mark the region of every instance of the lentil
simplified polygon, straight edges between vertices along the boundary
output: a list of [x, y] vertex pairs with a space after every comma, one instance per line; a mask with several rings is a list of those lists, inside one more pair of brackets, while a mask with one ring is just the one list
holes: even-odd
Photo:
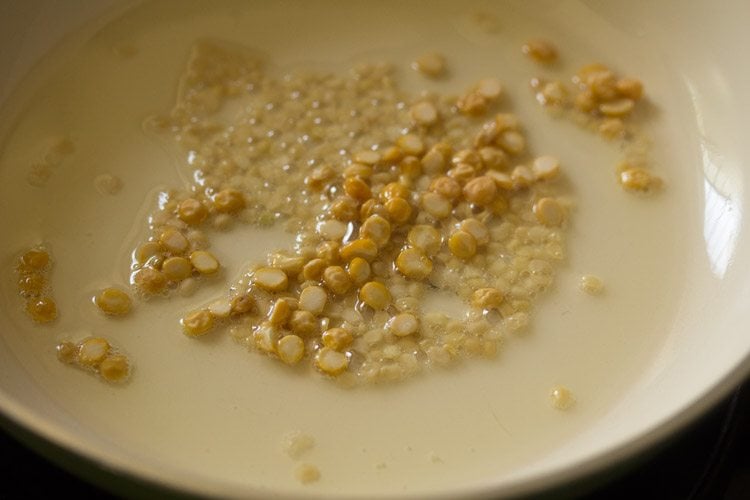
[[540, 39], [535, 39], [527, 42], [522, 46], [522, 52], [535, 61], [544, 64], [549, 64], [557, 60], [558, 56], [557, 50], [551, 42]]
[[432, 52], [421, 55], [411, 64], [412, 68], [429, 77], [434, 78], [442, 76], [445, 72], [445, 59], [441, 54]]
[[342, 295], [349, 291], [351, 287], [351, 281], [347, 272], [341, 266], [328, 266], [323, 273], [323, 280], [328, 288], [335, 294]]
[[325, 374], [333, 376], [339, 375], [345, 371], [349, 364], [349, 359], [345, 354], [328, 347], [322, 347], [317, 353], [315, 359], [316, 366]]
[[534, 205], [533, 211], [539, 222], [547, 226], [560, 226], [564, 219], [564, 213], [560, 204], [555, 199], [546, 197], [537, 201]]
[[77, 354], [77, 363], [83, 366], [92, 367], [96, 367], [106, 358], [110, 351], [111, 347], [108, 341], [99, 337], [95, 337], [84, 340], [79, 346]]
[[204, 221], [208, 215], [208, 210], [202, 202], [193, 198], [188, 198], [179, 203], [178, 209], [178, 217], [184, 222], [190, 225], [197, 225]]
[[559, 410], [567, 410], [571, 408], [574, 404], [575, 400], [571, 391], [563, 386], [556, 386], [550, 391], [550, 395], [551, 403], [553, 407]]
[[398, 337], [404, 337], [415, 333], [418, 331], [419, 325], [417, 318], [413, 314], [407, 313], [401, 313], [393, 318], [390, 323], [390, 331]]
[[88, 337], [75, 344], [66, 340], [56, 346], [58, 358], [63, 363], [77, 366], [96, 373], [105, 381], [111, 383], [123, 383], [129, 378], [131, 371], [130, 362], [126, 355], [122, 354], [105, 339], [101, 337]]
[[592, 275], [585, 275], [580, 278], [579, 282], [579, 286], [581, 290], [590, 295], [598, 295], [602, 293], [604, 288], [604, 284], [599, 277]]
[[182, 318], [182, 322], [183, 332], [187, 335], [193, 337], [204, 335], [210, 331], [214, 326], [214, 316], [209, 309], [201, 309], [188, 314]]
[[162, 264], [161, 271], [168, 280], [178, 282], [176, 281], [181, 281], [191, 276], [192, 272], [192, 266], [190, 260], [183, 257], [169, 257]]
[[371, 277], [371, 267], [367, 260], [360, 257], [354, 257], [348, 265], [348, 274], [353, 283], [358, 286], [363, 284]]
[[303, 341], [299, 336], [293, 335], [287, 335], [278, 340], [277, 352], [280, 359], [285, 363], [291, 365], [298, 363], [303, 358], [305, 351], [305, 346]]
[[334, 350], [341, 351], [350, 345], [353, 339], [350, 332], [343, 328], [332, 328], [323, 332], [321, 338], [325, 346]]
[[289, 325], [293, 332], [303, 336], [316, 334], [319, 329], [319, 327], [315, 317], [311, 312], [303, 310], [298, 310], [293, 312], [290, 320]]
[[132, 305], [132, 301], [128, 294], [123, 291], [116, 288], [106, 288], [96, 295], [94, 299], [95, 304], [107, 315], [121, 316], [130, 312]]
[[58, 315], [58, 311], [56, 303], [51, 297], [40, 297], [38, 298], [33, 298], [26, 303], [26, 311], [32, 320], [38, 323], [48, 323], [54, 321]]
[[264, 267], [256, 270], [254, 274], [254, 284], [263, 289], [272, 292], [277, 292], [286, 290], [288, 283], [288, 277], [282, 270], [274, 268]]
[[643, 193], [647, 193], [659, 188], [662, 182], [661, 179], [654, 175], [644, 168], [640, 167], [625, 167], [619, 174], [618, 178], [621, 185], [625, 190]]
[[185, 236], [177, 230], [169, 228], [164, 231], [160, 236], [159, 241], [166, 250], [175, 254], [183, 254], [189, 249], [189, 242]]
[[432, 272], [433, 266], [432, 262], [420, 248], [406, 248], [400, 252], [396, 260], [396, 267], [401, 274], [408, 278], [416, 280], [424, 280]]
[[372, 239], [365, 237], [353, 241], [343, 246], [340, 252], [341, 257], [346, 261], [350, 261], [355, 258], [361, 258], [371, 262], [377, 255], [378, 251], [378, 247]]
[[457, 257], [464, 259], [472, 258], [476, 253], [477, 245], [475, 238], [469, 233], [460, 229], [451, 235], [448, 241], [448, 245], [452, 253]]
[[133, 274], [132, 278], [134, 283], [138, 290], [147, 295], [160, 293], [167, 285], [167, 280], [163, 273], [155, 269], [148, 267], [144, 267]]
[[271, 308], [268, 315], [268, 321], [273, 325], [279, 326], [285, 324], [290, 317], [292, 310], [289, 304], [289, 302], [283, 299], [277, 299], [273, 306]]
[[386, 286], [381, 283], [373, 281], [371, 281], [362, 286], [359, 293], [359, 298], [367, 305], [376, 310], [383, 309], [389, 305], [391, 301], [391, 295]]
[[233, 213], [238, 211], [245, 207], [245, 202], [244, 195], [239, 191], [232, 189], [226, 189], [216, 193], [213, 200], [214, 208], [221, 213]]
[[326, 292], [322, 287], [316, 286], [310, 286], [303, 289], [300, 294], [299, 303], [299, 308], [302, 310], [308, 311], [316, 315], [320, 315], [324, 309], [328, 298]]
[[469, 202], [481, 205], [488, 205], [493, 202], [497, 193], [497, 187], [493, 179], [487, 176], [480, 176], [469, 181], [463, 188], [464, 195]]

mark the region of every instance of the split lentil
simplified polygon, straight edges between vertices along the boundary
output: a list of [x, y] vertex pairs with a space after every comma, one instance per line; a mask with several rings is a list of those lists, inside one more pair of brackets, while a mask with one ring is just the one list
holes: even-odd
[[116, 288], [107, 288], [98, 293], [94, 298], [94, 302], [102, 312], [108, 315], [121, 316], [129, 313], [132, 306], [132, 301], [129, 295], [125, 292]]

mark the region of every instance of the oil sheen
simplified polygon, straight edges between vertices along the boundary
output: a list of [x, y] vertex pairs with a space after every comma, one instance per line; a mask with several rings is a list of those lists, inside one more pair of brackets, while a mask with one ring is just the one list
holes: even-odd
[[[5, 134], [0, 152], [0, 256], [3, 266], [0, 326], [4, 342], [26, 368], [30, 382], [42, 387], [59, 407], [103, 443], [97, 453], [132, 465], [147, 476], [226, 493], [249, 491], [353, 495], [431, 493], [518, 479], [546, 467], [545, 456], [566, 447], [616, 408], [663, 354], [679, 301], [689, 259], [687, 248], [702, 237], [682, 208], [695, 195], [693, 186], [670, 162], [669, 109], [673, 104], [659, 65], [640, 47], [626, 41], [580, 2], [284, 2], [167, 0], [142, 3], [67, 39], [26, 77], [0, 114]], [[568, 235], [568, 256], [551, 290], [537, 303], [530, 332], [509, 337], [496, 360], [466, 362], [400, 383], [346, 390], [319, 377], [309, 377], [240, 347], [225, 333], [192, 340], [180, 333], [179, 318], [188, 309], [222, 293], [245, 265], [290, 242], [282, 229], [263, 230], [241, 227], [215, 238], [213, 248], [225, 267], [223, 278], [202, 287], [196, 296], [140, 301], [130, 317], [114, 320], [100, 316], [89, 301], [96, 289], [127, 281], [130, 251], [161, 188], [186, 186], [174, 152], [142, 131], [144, 118], [170, 109], [193, 41], [206, 37], [236, 42], [265, 54], [277, 68], [299, 67], [343, 71], [360, 61], [394, 62], [403, 88], [457, 94], [482, 77], [497, 76], [506, 85], [508, 109], [520, 115], [535, 153], [559, 156], [575, 203]], [[615, 181], [616, 147], [564, 120], [552, 118], [535, 101], [527, 83], [533, 75], [571, 75], [579, 66], [597, 60], [644, 81], [648, 97], [661, 108], [642, 125], [653, 140], [654, 169], [667, 180], [667, 189], [650, 199], [623, 193]], [[35, 327], [23, 316], [12, 278], [12, 263], [19, 251], [43, 241], [53, 253], [52, 287], [62, 315], [52, 326]], [[128, 354], [135, 366], [130, 383], [118, 388], [58, 362], [53, 351], [58, 340], [104, 335]], [[283, 434], [298, 429], [314, 437], [316, 445], [302, 459], [319, 467], [322, 479], [308, 486], [297, 483], [293, 473], [298, 464], [280, 450]], [[44, 187], [27, 183], [28, 168], [42, 157], [52, 137], [71, 137], [76, 150], [55, 167]], [[563, 56], [555, 72], [536, 66], [520, 52], [524, 40], [540, 36], [554, 41]], [[444, 53], [451, 75], [433, 82], [408, 69], [411, 61], [428, 50]], [[550, 406], [549, 390], [558, 384], [571, 388], [578, 403], [563, 413]], [[591, 273], [603, 279], [606, 292], [594, 298], [579, 292], [578, 278]], [[102, 173], [118, 176], [124, 185], [117, 195], [101, 194], [93, 184]]]

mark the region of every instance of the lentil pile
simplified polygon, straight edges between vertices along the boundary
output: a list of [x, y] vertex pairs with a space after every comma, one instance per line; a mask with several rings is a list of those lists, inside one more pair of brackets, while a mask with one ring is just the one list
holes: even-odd
[[[294, 248], [269, 254], [267, 262], [251, 266], [226, 297], [182, 317], [183, 333], [199, 337], [227, 323], [234, 338], [291, 366], [306, 360], [322, 373], [355, 383], [402, 379], [429, 365], [444, 365], [466, 356], [494, 357], [505, 333], [526, 328], [534, 297], [551, 285], [556, 264], [565, 257], [563, 231], [569, 211], [556, 189], [561, 164], [553, 155], [534, 156], [528, 151], [522, 124], [516, 115], [501, 112], [504, 88], [497, 78], [484, 78], [458, 97], [424, 93], [412, 97], [398, 89], [392, 67], [374, 64], [358, 66], [345, 76], [299, 72], [276, 78], [264, 70], [261, 58], [241, 49], [205, 42], [196, 45], [181, 83], [177, 104], [169, 114], [148, 119], [146, 129], [179, 143], [195, 183], [187, 190], [161, 193], [158, 209], [149, 216], [149, 238], [133, 251], [132, 283], [141, 294], [190, 293], [203, 278], [219, 274], [220, 262], [208, 250], [211, 232], [241, 223], [265, 226], [282, 220], [297, 235]], [[467, 302], [467, 316], [459, 319], [423, 310], [423, 298], [434, 290], [448, 291]], [[431, 77], [440, 73], [445, 62], [431, 55], [414, 67]], [[240, 110], [238, 117], [227, 114], [229, 108]]]
[[100, 337], [88, 337], [76, 343], [67, 341], [57, 344], [57, 355], [59, 360], [64, 363], [73, 365], [96, 374], [106, 382], [115, 383], [123, 383], [129, 378], [131, 370], [129, 359], [104, 338]]
[[[647, 149], [637, 131], [627, 124], [639, 105], [644, 99], [644, 85], [639, 79], [620, 75], [605, 64], [594, 63], [585, 65], [569, 78], [570, 85], [558, 78], [532, 77], [530, 84], [538, 103], [557, 114], [567, 113], [579, 124], [596, 132], [607, 140], [622, 140], [626, 158], [615, 169], [617, 181], [624, 190], [638, 194], [650, 194], [662, 187], [663, 181], [649, 169]], [[528, 42], [522, 46], [522, 51], [534, 61], [544, 66], [550, 66], [558, 60], [558, 50], [550, 41], [535, 39]]]

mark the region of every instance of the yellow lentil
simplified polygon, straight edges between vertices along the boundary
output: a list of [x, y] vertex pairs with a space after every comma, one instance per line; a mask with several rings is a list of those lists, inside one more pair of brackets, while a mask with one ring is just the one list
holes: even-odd
[[328, 298], [327, 292], [322, 287], [316, 286], [309, 286], [302, 290], [299, 297], [299, 309], [311, 312], [316, 315], [320, 315], [323, 311], [326, 305]]
[[327, 347], [322, 347], [317, 353], [315, 357], [315, 365], [325, 374], [333, 376], [339, 375], [347, 369], [349, 364], [349, 360], [346, 354]]
[[477, 246], [476, 239], [469, 233], [460, 229], [451, 235], [448, 241], [448, 246], [452, 254], [462, 259], [467, 259], [472, 257], [476, 254]]
[[98, 366], [99, 373], [105, 381], [113, 383], [120, 383], [126, 380], [130, 373], [130, 366], [127, 357], [121, 354], [108, 355]]
[[399, 272], [408, 278], [416, 280], [423, 280], [432, 272], [433, 266], [432, 262], [422, 250], [418, 248], [406, 248], [400, 252], [396, 260], [396, 266]]
[[350, 332], [343, 328], [332, 328], [323, 332], [321, 339], [326, 347], [339, 351], [346, 349], [352, 342], [353, 338]]
[[94, 301], [101, 311], [108, 315], [121, 316], [130, 312], [132, 305], [132, 300], [126, 292], [116, 288], [106, 288], [100, 292], [95, 296]]
[[319, 325], [314, 314], [304, 310], [298, 310], [293, 312], [290, 320], [289, 325], [293, 332], [303, 336], [308, 336], [317, 333], [319, 329]]
[[147, 294], [157, 294], [164, 290], [167, 284], [167, 278], [159, 271], [149, 267], [144, 267], [133, 274], [133, 281], [140, 292]]
[[213, 201], [213, 205], [216, 210], [221, 213], [233, 213], [237, 212], [245, 207], [245, 201], [244, 196], [241, 192], [234, 189], [225, 189], [215, 194]]
[[359, 286], [365, 283], [371, 277], [371, 268], [368, 261], [360, 257], [355, 257], [349, 262], [347, 270], [350, 278], [355, 285]]
[[323, 273], [323, 280], [326, 286], [335, 294], [342, 295], [349, 291], [351, 287], [351, 281], [347, 272], [341, 266], [328, 266]]
[[26, 304], [26, 311], [32, 320], [38, 323], [48, 323], [53, 321], [58, 317], [58, 312], [56, 303], [51, 297], [40, 297], [29, 299]]
[[394, 197], [385, 202], [385, 207], [390, 220], [398, 224], [402, 224], [406, 222], [411, 218], [413, 210], [409, 202], [400, 197]]
[[644, 168], [640, 167], [628, 167], [621, 171], [618, 178], [620, 183], [625, 190], [637, 192], [647, 193], [660, 187], [662, 182], [661, 179], [654, 175]]
[[389, 241], [391, 234], [391, 227], [389, 222], [384, 218], [379, 215], [372, 215], [364, 221], [360, 229], [360, 237], [368, 238], [374, 242], [378, 247], [382, 247]]
[[350, 261], [355, 258], [359, 257], [371, 262], [377, 255], [378, 251], [378, 247], [374, 241], [368, 237], [364, 237], [353, 241], [343, 246], [340, 251], [340, 257], [346, 261]]
[[390, 331], [398, 337], [404, 337], [416, 333], [419, 328], [419, 323], [416, 317], [410, 313], [401, 313], [393, 318], [390, 323]]
[[371, 189], [360, 177], [347, 177], [344, 182], [344, 190], [346, 194], [355, 200], [364, 201], [372, 197]]
[[159, 239], [162, 245], [166, 250], [175, 254], [183, 254], [189, 249], [189, 242], [183, 234], [175, 229], [169, 228], [162, 232]]
[[435, 255], [440, 249], [442, 242], [442, 238], [439, 231], [433, 227], [428, 225], [414, 225], [409, 232], [407, 238], [409, 244], [424, 251], [425, 254], [429, 256]]
[[161, 270], [166, 278], [171, 281], [181, 281], [189, 277], [192, 273], [192, 266], [190, 260], [183, 257], [170, 257], [163, 262]]
[[209, 332], [214, 326], [214, 317], [210, 310], [206, 309], [202, 309], [190, 313], [183, 317], [181, 321], [184, 333], [189, 336], [194, 337], [203, 335]]
[[278, 292], [286, 290], [288, 285], [288, 277], [282, 270], [274, 268], [264, 267], [256, 270], [254, 276], [253, 283], [259, 287], [270, 292]]
[[289, 302], [283, 299], [277, 299], [271, 308], [268, 314], [268, 320], [271, 324], [279, 326], [285, 324], [290, 317], [292, 312]]
[[362, 286], [359, 292], [359, 296], [360, 300], [375, 310], [380, 310], [385, 308], [391, 303], [391, 295], [386, 286], [379, 282], [371, 281]]
[[552, 198], [545, 197], [540, 199], [534, 204], [533, 210], [538, 221], [546, 226], [560, 226], [564, 219], [564, 212], [562, 207], [558, 201]]
[[109, 353], [111, 348], [109, 342], [105, 339], [98, 337], [95, 337], [84, 340], [79, 346], [78, 351], [77, 361], [80, 365], [93, 368], [99, 366]]
[[178, 215], [181, 220], [190, 225], [197, 225], [203, 222], [208, 215], [208, 210], [202, 202], [193, 198], [188, 198], [179, 203], [178, 210]]
[[77, 354], [78, 347], [71, 342], [65, 341], [67, 342], [62, 342], [56, 346], [57, 359], [64, 363], [68, 364], [76, 362]]
[[21, 265], [24, 270], [41, 271], [45, 270], [50, 262], [50, 258], [49, 253], [41, 249], [30, 249], [21, 256]]
[[279, 358], [285, 363], [291, 365], [298, 363], [304, 356], [305, 350], [304, 342], [298, 335], [286, 335], [279, 340], [276, 349]]

